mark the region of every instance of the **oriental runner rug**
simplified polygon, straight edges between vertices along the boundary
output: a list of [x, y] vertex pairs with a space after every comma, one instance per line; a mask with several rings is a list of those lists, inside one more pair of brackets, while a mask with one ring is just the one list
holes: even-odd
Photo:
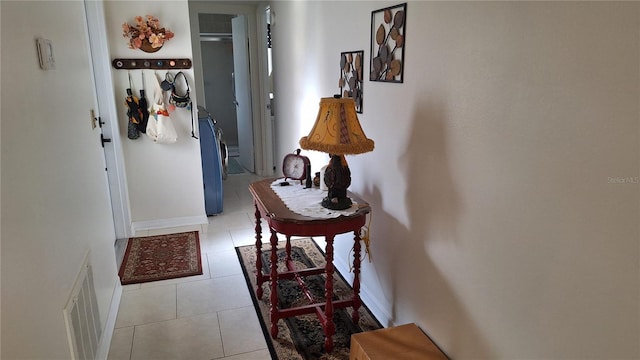
[[[351, 316], [353, 308], [336, 309], [333, 316], [337, 334], [333, 335], [334, 349], [330, 355], [324, 351], [324, 333], [315, 313], [278, 320], [278, 339], [272, 339], [270, 335], [270, 319], [269, 315], [270, 283], [266, 282], [262, 284], [263, 294], [262, 299], [257, 299], [256, 293], [255, 246], [245, 246], [236, 248], [252, 298], [272, 359], [283, 360], [326, 360], [349, 359], [350, 339], [351, 334], [383, 328], [364, 304], [359, 310], [360, 320], [358, 324], [353, 323]], [[292, 259], [298, 269], [321, 266], [326, 264], [324, 254], [312, 239], [292, 239]], [[295, 280], [280, 280], [278, 284], [279, 308], [287, 308], [310, 304]], [[325, 275], [305, 276], [305, 283], [316, 299], [324, 301]], [[336, 271], [334, 275], [334, 300], [351, 298], [353, 292], [346, 280]], [[270, 245], [267, 241], [262, 250], [263, 273], [269, 273], [270, 261]], [[279, 271], [284, 271], [284, 260], [286, 256], [284, 248], [285, 242], [280, 242], [278, 256]]]
[[170, 279], [198, 275], [202, 275], [202, 267], [198, 231], [143, 237], [133, 237], [129, 239], [122, 263], [119, 272], [119, 276], [123, 285]]

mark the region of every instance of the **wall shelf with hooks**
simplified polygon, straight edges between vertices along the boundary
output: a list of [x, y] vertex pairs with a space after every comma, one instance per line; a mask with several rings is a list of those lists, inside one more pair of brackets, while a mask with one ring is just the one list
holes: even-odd
[[192, 65], [191, 59], [114, 59], [112, 62], [112, 66], [117, 70], [125, 69], [129, 70], [136, 69], [149, 69], [160, 70], [183, 69], [190, 69]]

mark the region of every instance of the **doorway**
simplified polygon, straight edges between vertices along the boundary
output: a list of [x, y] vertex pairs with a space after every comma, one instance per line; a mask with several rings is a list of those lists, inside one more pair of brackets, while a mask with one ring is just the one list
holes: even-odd
[[102, 60], [109, 58], [107, 38], [103, 35], [107, 33], [106, 28], [103, 2], [84, 0], [85, 17], [87, 24], [87, 31], [90, 43], [90, 52], [97, 107], [97, 112], [92, 113], [94, 123], [100, 126], [102, 142], [105, 155], [106, 172], [109, 189], [116, 239], [125, 239], [133, 235], [131, 229], [131, 213], [129, 203], [129, 196], [124, 167], [124, 156], [120, 142], [119, 131], [114, 94], [112, 90], [114, 87], [109, 63]]
[[204, 104], [202, 104], [215, 120], [217, 128], [221, 130], [223, 137], [231, 158], [239, 158], [238, 123], [235, 92], [234, 52], [232, 22], [236, 15], [224, 14], [201, 14], [197, 15], [199, 20], [199, 33], [204, 91]]
[[[239, 4], [235, 2], [213, 2], [189, 1], [189, 10], [191, 26], [196, 99], [197, 103], [206, 108], [216, 120], [223, 131], [224, 140], [228, 148], [230, 156], [236, 156], [244, 169], [261, 176], [270, 176], [274, 174], [273, 149], [271, 106], [268, 90], [267, 29], [267, 22], [264, 15], [265, 5], [247, 4]], [[239, 57], [246, 62], [244, 75], [238, 68]], [[238, 28], [246, 32], [237, 37]], [[241, 45], [236, 44], [238, 39], [246, 41]], [[244, 55], [237, 56], [239, 50], [244, 50]]]

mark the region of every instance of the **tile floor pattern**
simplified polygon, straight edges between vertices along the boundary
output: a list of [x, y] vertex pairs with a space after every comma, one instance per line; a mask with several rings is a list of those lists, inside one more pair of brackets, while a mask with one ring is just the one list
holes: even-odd
[[184, 231], [199, 230], [204, 275], [124, 286], [108, 360], [198, 359], [253, 360], [271, 359], [235, 250], [236, 246], [254, 244], [254, 210], [248, 184], [261, 178], [251, 174], [229, 175], [224, 184], [223, 214], [209, 217], [209, 223], [201, 226], [165, 229], [161, 231], [142, 231], [136, 236], [144, 236]]

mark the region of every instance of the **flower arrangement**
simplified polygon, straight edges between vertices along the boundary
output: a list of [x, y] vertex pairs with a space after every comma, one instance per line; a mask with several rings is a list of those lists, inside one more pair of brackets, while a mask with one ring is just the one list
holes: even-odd
[[129, 48], [134, 49], [140, 49], [145, 47], [148, 43], [154, 51], [162, 47], [165, 41], [167, 41], [174, 37], [174, 33], [167, 29], [160, 26], [159, 21], [156, 17], [147, 14], [145, 19], [141, 16], [135, 16], [135, 24], [132, 25], [127, 23], [123, 23], [123, 37], [129, 38]]

